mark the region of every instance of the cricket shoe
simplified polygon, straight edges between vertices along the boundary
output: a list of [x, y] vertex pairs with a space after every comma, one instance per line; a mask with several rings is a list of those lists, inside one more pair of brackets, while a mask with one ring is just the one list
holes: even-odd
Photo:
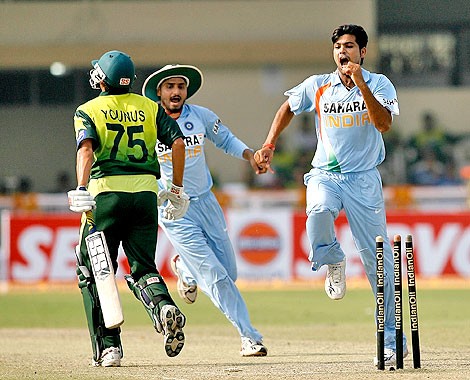
[[160, 312], [160, 320], [162, 327], [162, 333], [164, 336], [164, 347], [166, 354], [170, 357], [176, 356], [180, 353], [184, 346], [185, 338], [182, 328], [184, 327], [186, 320], [185, 316], [181, 312], [176, 306], [167, 304], [168, 305], [163, 306]]
[[171, 268], [174, 273], [178, 278], [177, 283], [177, 290], [179, 295], [187, 304], [191, 304], [195, 302], [197, 297], [197, 285], [189, 285], [184, 282], [181, 278], [179, 271], [177, 267], [177, 263], [180, 259], [180, 255], [174, 255], [170, 262]]
[[240, 355], [244, 357], [259, 356], [266, 356], [267, 354], [267, 348], [263, 345], [261, 341], [256, 341], [250, 338], [246, 337], [241, 337], [241, 346]]
[[97, 361], [93, 360], [92, 365], [98, 367], [100, 366], [105, 367], [119, 367], [121, 366], [121, 362], [122, 354], [120, 348], [112, 347], [110, 347], [105, 349], [101, 355], [100, 359]]
[[328, 264], [327, 275], [325, 281], [325, 292], [331, 299], [335, 300], [339, 300], [343, 298], [345, 294], [346, 290], [345, 270], [346, 264], [346, 257], [341, 262], [334, 264]]
[[[385, 366], [396, 366], [396, 352], [391, 349], [385, 348], [384, 351], [384, 362]], [[404, 347], [403, 352], [403, 358], [405, 358], [408, 356], [409, 352], [407, 347]], [[377, 357], [374, 357], [374, 365], [378, 367], [378, 361]]]

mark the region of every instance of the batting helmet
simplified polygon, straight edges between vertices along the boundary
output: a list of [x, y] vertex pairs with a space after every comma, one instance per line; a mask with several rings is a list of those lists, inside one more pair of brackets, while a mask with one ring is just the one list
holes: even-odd
[[103, 54], [99, 60], [94, 60], [90, 63], [95, 67], [90, 72], [90, 84], [93, 89], [100, 89], [99, 84], [102, 80], [109, 86], [115, 88], [130, 88], [134, 82], [135, 78], [135, 69], [134, 64], [129, 55], [119, 51], [115, 50]]

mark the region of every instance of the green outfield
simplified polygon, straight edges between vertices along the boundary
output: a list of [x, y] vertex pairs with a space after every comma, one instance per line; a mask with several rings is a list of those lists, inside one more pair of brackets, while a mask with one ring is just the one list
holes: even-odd
[[[470, 379], [470, 289], [464, 282], [461, 286], [449, 288], [429, 287], [418, 289], [418, 303], [422, 369], [413, 370], [411, 357], [405, 358], [405, 370], [381, 373], [371, 365], [375, 350], [374, 298], [367, 287], [351, 287], [342, 301], [330, 301], [320, 285], [304, 285], [282, 290], [282, 286], [243, 286], [242, 291], [250, 312], [253, 324], [263, 333], [270, 354], [265, 358], [241, 358], [238, 353], [239, 339], [235, 329], [203, 294], [194, 305], [185, 305], [172, 293], [189, 320], [185, 329], [187, 341], [182, 353], [176, 358], [167, 358], [162, 349], [162, 338], [155, 333], [142, 306], [123, 286], [120, 290], [125, 316], [122, 335], [125, 355], [122, 368], [94, 368], [89, 365], [91, 351], [79, 289], [70, 286], [54, 290], [42, 288], [14, 289], [0, 295], [0, 379], [7, 379], [215, 379], [374, 379], [392, 376], [403, 379]], [[409, 335], [408, 306], [405, 302], [404, 317], [405, 334]]]

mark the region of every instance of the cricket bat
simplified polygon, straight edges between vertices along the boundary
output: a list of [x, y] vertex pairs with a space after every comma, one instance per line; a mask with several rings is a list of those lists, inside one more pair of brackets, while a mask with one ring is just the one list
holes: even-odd
[[115, 277], [114, 270], [110, 256], [104, 233], [101, 231], [96, 231], [96, 226], [93, 219], [93, 214], [91, 210], [85, 213], [90, 230], [90, 234], [85, 239], [92, 270], [94, 277], [105, 325], [107, 329], [118, 328], [124, 321], [121, 303]]

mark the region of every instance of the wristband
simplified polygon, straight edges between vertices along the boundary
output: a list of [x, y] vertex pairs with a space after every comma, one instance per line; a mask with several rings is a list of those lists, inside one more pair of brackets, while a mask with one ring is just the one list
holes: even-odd
[[184, 187], [182, 185], [181, 187], [173, 184], [174, 183], [171, 183], [169, 191], [170, 193], [175, 195], [180, 197], [183, 192]]
[[275, 145], [273, 144], [264, 144], [263, 143], [262, 148], [267, 148], [273, 151], [275, 151]]

